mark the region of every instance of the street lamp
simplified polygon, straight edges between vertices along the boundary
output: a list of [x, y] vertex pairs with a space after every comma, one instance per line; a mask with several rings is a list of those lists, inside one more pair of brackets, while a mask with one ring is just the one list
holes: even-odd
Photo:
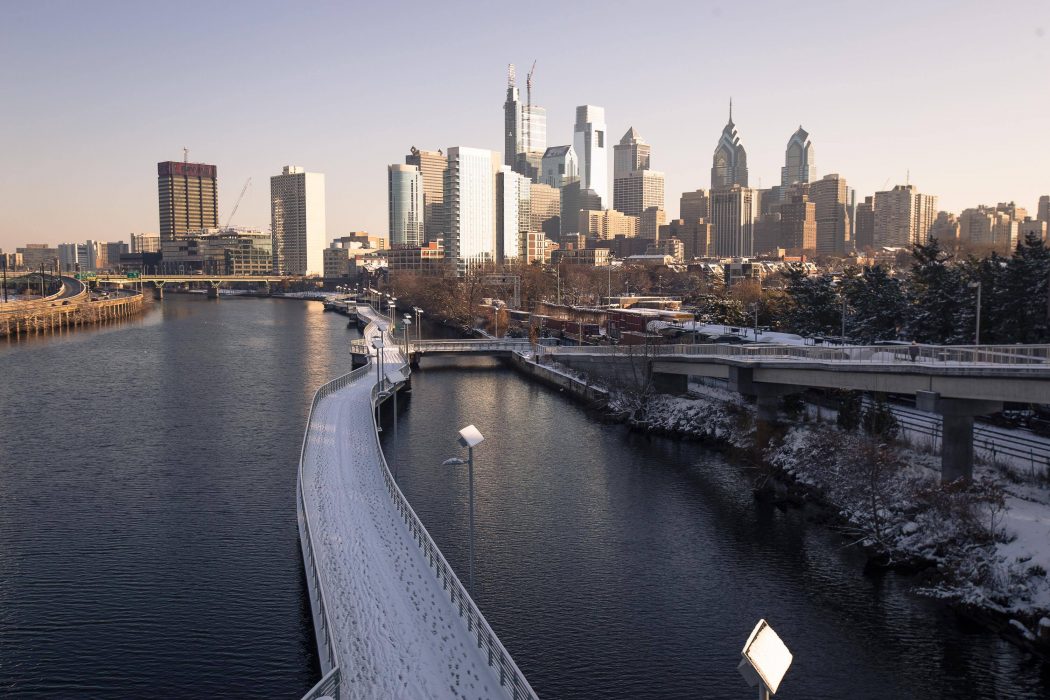
[[403, 315], [404, 333], [405, 357], [407, 362], [409, 358], [410, 327], [412, 324], [411, 315], [407, 313]]
[[769, 700], [776, 692], [793, 659], [790, 651], [768, 623], [762, 618], [751, 633], [741, 653], [742, 659], [737, 669], [751, 687], [758, 687], [760, 700]]
[[484, 437], [474, 425], [469, 425], [459, 431], [458, 443], [468, 449], [468, 458], [465, 463], [460, 457], [447, 458], [441, 465], [446, 466], [460, 466], [464, 464], [468, 465], [469, 495], [469, 578], [468, 590], [472, 598], [474, 597], [474, 493], [473, 460], [473, 448], [483, 441]]
[[417, 341], [421, 343], [421, 323], [420, 316], [424, 313], [422, 309], [418, 307], [413, 307], [413, 311], [414, 311], [416, 315], [417, 335]]
[[981, 307], [981, 295], [982, 283], [979, 279], [978, 281], [969, 283], [968, 286], [977, 290], [976, 297], [976, 317], [975, 340], [975, 345], [980, 345], [980, 329]]

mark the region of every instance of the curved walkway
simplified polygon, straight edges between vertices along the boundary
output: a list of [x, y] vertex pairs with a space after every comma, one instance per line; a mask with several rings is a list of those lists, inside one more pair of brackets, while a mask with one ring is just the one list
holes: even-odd
[[[500, 671], [489, 665], [489, 654], [481, 647], [476, 625], [471, 632], [461, 613], [464, 601], [452, 602], [460, 585], [440, 580], [430, 563], [435, 552], [424, 553], [422, 537], [410, 528], [390, 492], [383, 472], [387, 469], [373, 428], [372, 395], [376, 375], [375, 369], [319, 400], [313, 410], [303, 456], [302, 488], [315, 548], [314, 556], [328, 608], [326, 615], [340, 672], [340, 698], [476, 698], [515, 697], [509, 687], [501, 685]], [[404, 359], [387, 334], [384, 356], [388, 377], [404, 367]], [[370, 308], [361, 307], [363, 317], [375, 318]], [[374, 337], [379, 331], [371, 324], [368, 333]]]

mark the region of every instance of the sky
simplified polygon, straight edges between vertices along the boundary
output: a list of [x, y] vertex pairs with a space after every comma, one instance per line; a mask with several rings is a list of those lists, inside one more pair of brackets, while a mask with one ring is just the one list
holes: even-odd
[[537, 61], [532, 101], [548, 109], [548, 145], [571, 144], [575, 105], [605, 106], [611, 144], [633, 125], [652, 147], [652, 168], [666, 173], [667, 213], [677, 217], [680, 192], [709, 187], [711, 159], [733, 98], [735, 121], [747, 153], [752, 187], [777, 185], [787, 140], [800, 124], [811, 134], [819, 176], [839, 172], [861, 197], [909, 181], [950, 211], [1012, 199], [1031, 210], [1050, 189], [1050, 4], [1047, 0], [776, 1], [524, 2], [194, 2], [0, 0], [0, 249], [32, 243], [128, 239], [131, 232], [158, 231], [156, 162], [184, 157], [218, 167], [220, 223], [224, 225], [246, 180], [252, 180], [231, 224], [266, 229], [269, 224], [269, 178], [291, 163], [326, 175], [328, 239], [356, 230], [386, 233], [386, 165], [401, 162], [411, 146], [432, 150], [457, 145], [501, 150], [507, 63], [517, 64], [520, 84], [533, 61]]

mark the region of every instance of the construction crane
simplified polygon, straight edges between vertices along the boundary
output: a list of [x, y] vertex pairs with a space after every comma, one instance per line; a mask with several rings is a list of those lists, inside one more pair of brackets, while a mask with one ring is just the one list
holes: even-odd
[[249, 177], [241, 191], [227, 220], [225, 228], [229, 229], [232, 220], [251, 182], [252, 177]]
[[535, 59], [527, 76], [526, 84], [527, 90], [527, 108], [526, 108], [524, 125], [526, 144], [526, 154], [531, 153], [531, 125], [532, 107], [531, 92], [533, 81], [533, 77], [536, 65]]

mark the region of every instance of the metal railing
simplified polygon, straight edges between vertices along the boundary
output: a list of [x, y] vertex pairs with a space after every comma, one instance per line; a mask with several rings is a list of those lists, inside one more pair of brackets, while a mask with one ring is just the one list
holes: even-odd
[[[536, 700], [537, 696], [464, 587], [397, 485], [381, 447], [376, 416], [376, 404], [381, 390], [386, 387], [387, 381], [383, 376], [382, 383], [374, 382], [370, 391], [371, 410], [376, 448], [384, 481], [392, 501], [443, 588], [449, 595], [451, 603], [480, 648], [485, 650], [488, 665], [498, 671], [500, 684], [513, 700]], [[318, 573], [314, 556], [313, 534], [309, 526], [309, 516], [302, 490], [304, 457], [314, 410], [319, 401], [372, 372], [374, 361], [370, 358], [369, 363], [320, 387], [314, 395], [300, 457], [298, 494], [301, 534], [308, 571], [313, 583], [313, 593], [324, 629], [319, 639], [323, 639], [328, 667], [325, 677], [306, 694], [302, 700], [312, 700], [328, 695], [339, 698], [339, 668], [334, 639], [327, 616], [328, 604], [323, 582]], [[368, 307], [372, 314], [365, 314], [372, 319], [363, 331], [366, 337], [379, 330], [375, 316], [381, 316]]]
[[929, 345], [815, 347], [816, 346], [696, 344], [682, 345], [560, 346], [547, 348], [546, 352], [554, 354], [599, 354], [656, 357], [666, 356], [713, 357], [741, 360], [794, 361], [853, 364], [905, 364], [951, 366], [1008, 366], [1014, 369], [1025, 368], [1050, 369], [1050, 345], [945, 346]]
[[302, 697], [302, 700], [319, 700], [322, 698], [332, 698], [336, 700], [340, 697], [340, 693], [341, 673], [339, 667], [335, 667], [323, 676], [321, 680]]
[[[42, 298], [16, 301], [9, 302], [0, 306], [0, 313], [13, 314], [22, 314], [31, 313], [43, 309], [47, 309], [79, 303], [85, 301], [89, 296], [89, 291], [86, 285], [79, 281], [71, 278], [61, 277], [63, 287], [60, 291]], [[80, 286], [79, 290], [75, 294], [65, 297], [61, 296], [65, 293], [65, 284], [75, 284]]]
[[[297, 482], [297, 503], [300, 538], [304, 555], [304, 563], [310, 583], [311, 604], [322, 627], [318, 640], [322, 642], [323, 648], [318, 650], [322, 657], [322, 669], [326, 675], [303, 699], [322, 697], [326, 694], [338, 699], [339, 665], [335, 643], [328, 614], [329, 607], [323, 579], [320, 577], [315, 556], [316, 549], [313, 530], [310, 525], [310, 512], [306, 504], [303, 490], [305, 453], [311, 434], [314, 409], [321, 400], [368, 374], [371, 365], [366, 365], [318, 387], [312, 400], [301, 449]], [[327, 681], [326, 689], [335, 692], [317, 693], [318, 689]]]
[[[468, 632], [474, 637], [479, 649], [485, 650], [488, 665], [498, 671], [500, 684], [509, 694], [513, 700], [537, 700], [538, 697], [473, 600], [410, 505], [394, 479], [380, 444], [378, 430], [375, 435], [385, 483], [392, 500], [443, 588], [448, 593], [451, 603], [466, 623]], [[378, 386], [373, 386], [371, 396], [374, 417], [376, 403], [379, 398]]]

